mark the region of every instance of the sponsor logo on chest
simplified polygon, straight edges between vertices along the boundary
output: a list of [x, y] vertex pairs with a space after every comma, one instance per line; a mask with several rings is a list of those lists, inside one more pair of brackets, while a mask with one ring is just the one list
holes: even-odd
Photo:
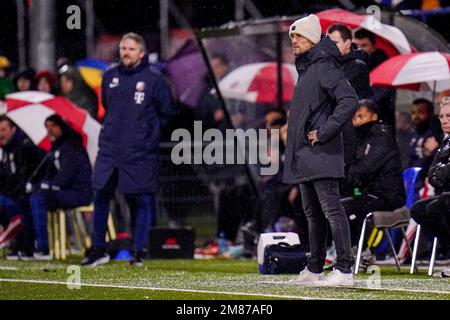
[[134, 99], [136, 104], [142, 104], [145, 98], [145, 82], [141, 81], [140, 81], [136, 83], [136, 90], [134, 95]]

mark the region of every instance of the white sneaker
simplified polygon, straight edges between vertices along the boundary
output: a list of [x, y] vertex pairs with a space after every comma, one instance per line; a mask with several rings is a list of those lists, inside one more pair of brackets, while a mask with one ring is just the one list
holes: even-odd
[[38, 252], [34, 252], [34, 259], [40, 261], [48, 261], [52, 260], [52, 257], [49, 252], [36, 251]]
[[351, 273], [346, 274], [336, 269], [331, 272], [328, 275], [324, 280], [323, 283], [324, 286], [354, 286], [354, 281], [353, 274]]
[[314, 286], [323, 286], [324, 274], [323, 272], [319, 274], [310, 272], [307, 267], [302, 271], [301, 271], [298, 277], [294, 279], [290, 280], [285, 283], [295, 285]]

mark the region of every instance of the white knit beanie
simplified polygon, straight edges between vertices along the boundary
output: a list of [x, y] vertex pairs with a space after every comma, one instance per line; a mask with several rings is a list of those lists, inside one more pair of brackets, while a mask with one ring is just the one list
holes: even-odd
[[322, 30], [319, 19], [315, 14], [311, 14], [308, 16], [297, 20], [289, 27], [289, 35], [290, 37], [293, 33], [297, 33], [311, 41], [312, 43], [317, 44], [319, 43], [321, 38]]

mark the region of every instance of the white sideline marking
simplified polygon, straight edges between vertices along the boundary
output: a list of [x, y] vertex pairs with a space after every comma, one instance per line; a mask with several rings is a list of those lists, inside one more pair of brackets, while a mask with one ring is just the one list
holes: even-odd
[[59, 281], [36, 280], [26, 279], [4, 279], [0, 278], [0, 282], [27, 283], [47, 284], [66, 285], [78, 285], [88, 287], [116, 288], [125, 289], [138, 289], [142, 290], [163, 291], [185, 292], [192, 293], [220, 294], [229, 295], [236, 295], [251, 296], [273, 298], [297, 299], [312, 300], [336, 300], [334, 299], [320, 297], [306, 296], [283, 295], [267, 294], [262, 294], [239, 292], [213, 291], [204, 290], [188, 289], [167, 288], [157, 287], [149, 287], [133, 286], [119, 285], [103, 284], [81, 283], [71, 283]]
[[19, 269], [16, 267], [0, 266], [0, 270], [9, 270], [14, 271]]
[[[374, 287], [352, 286], [335, 287], [329, 286], [323, 286], [321, 287], [316, 287], [319, 288], [331, 288], [354, 289], [359, 289], [373, 291], [386, 291], [399, 292], [422, 293], [447, 294], [449, 294], [450, 296], [450, 291], [428, 290], [413, 289], [401, 288], [378, 287]], [[276, 284], [290, 286], [294, 286], [292, 285], [282, 281], [281, 282], [273, 281], [266, 281], [264, 282], [260, 282], [258, 283], [265, 284]], [[359, 282], [365, 282], [365, 280], [356, 280]], [[417, 279], [420, 280], [422, 279]], [[389, 281], [388, 279], [387, 282]], [[311, 288], [313, 287], [308, 287]]]

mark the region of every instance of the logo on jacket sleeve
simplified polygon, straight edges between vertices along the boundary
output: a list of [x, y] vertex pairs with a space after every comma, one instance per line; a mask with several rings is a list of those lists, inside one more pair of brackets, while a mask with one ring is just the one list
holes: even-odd
[[114, 77], [109, 85], [110, 88], [114, 88], [118, 86], [119, 86], [119, 79], [118, 77]]
[[145, 98], [145, 84], [143, 81], [139, 81], [136, 85], [136, 91], [134, 97], [136, 104], [142, 104]]

